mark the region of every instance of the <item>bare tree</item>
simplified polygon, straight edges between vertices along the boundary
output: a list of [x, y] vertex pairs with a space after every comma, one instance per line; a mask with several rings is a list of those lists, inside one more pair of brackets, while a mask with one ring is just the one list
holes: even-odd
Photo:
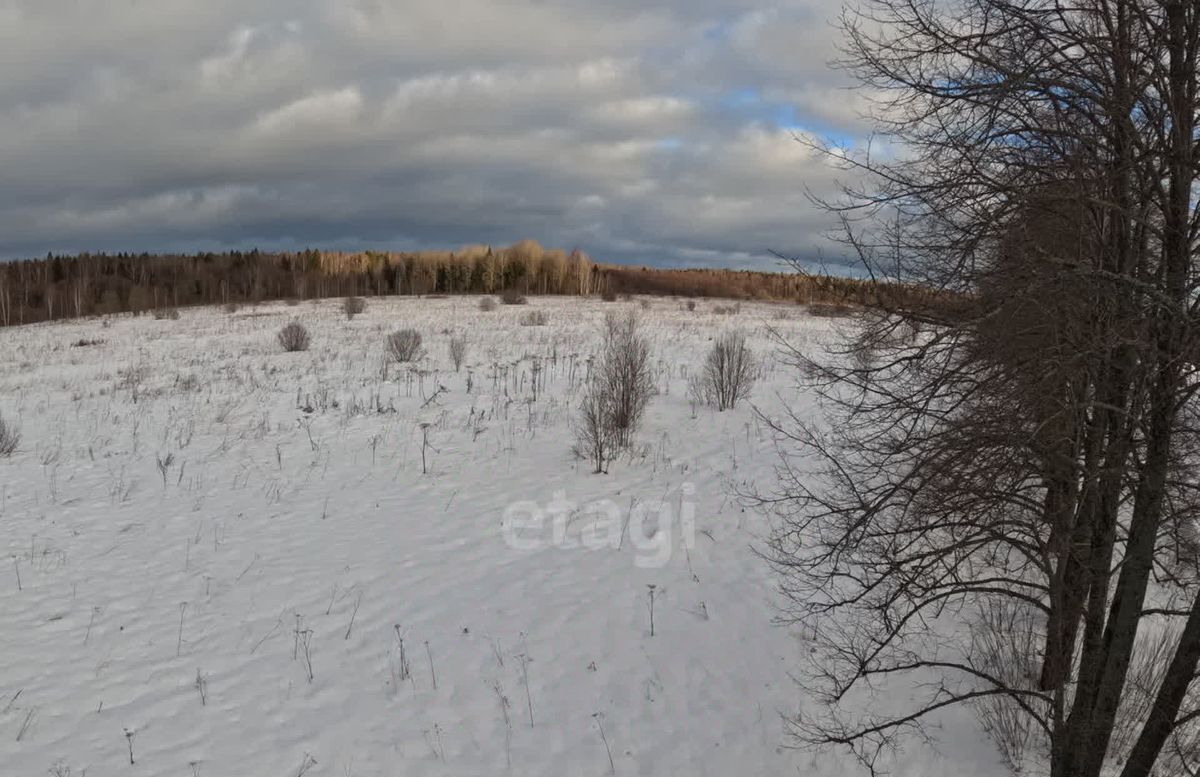
[[734, 408], [738, 402], [749, 395], [757, 376], [758, 366], [751, 351], [746, 345], [745, 334], [735, 331], [731, 331], [719, 336], [710, 349], [700, 372], [694, 376], [689, 389], [696, 401], [716, 407], [719, 412]]
[[[812, 630], [827, 707], [796, 719], [794, 731], [803, 742], [850, 747], [872, 769], [904, 732], [953, 705], [972, 705], [998, 739], [1026, 739], [1027, 756], [1045, 759], [1053, 777], [1196, 773], [1200, 700], [1191, 686], [1200, 658], [1200, 585], [1194, 525], [1200, 513], [1195, 470], [1200, 461], [1194, 374], [1200, 295], [1196, 262], [1200, 224], [1194, 196], [1200, 165], [1197, 131], [1200, 6], [1179, 0], [1086, 0], [1066, 6], [1047, 0], [958, 0], [946, 3], [869, 0], [861, 11], [846, 13], [847, 63], [880, 98], [879, 127], [904, 155], [831, 155], [862, 180], [834, 207], [849, 245], [876, 279], [925, 284], [931, 293], [922, 303], [891, 298], [881, 286], [880, 311], [862, 316], [860, 332], [828, 361], [789, 353], [821, 399], [826, 421], [816, 424], [794, 415], [771, 419], [783, 441], [805, 448], [820, 465], [813, 472], [785, 458], [780, 490], [763, 496], [783, 518], [765, 553], [778, 572], [792, 615]], [[840, 703], [855, 690], [882, 679], [917, 683], [910, 706], [854, 714]]]

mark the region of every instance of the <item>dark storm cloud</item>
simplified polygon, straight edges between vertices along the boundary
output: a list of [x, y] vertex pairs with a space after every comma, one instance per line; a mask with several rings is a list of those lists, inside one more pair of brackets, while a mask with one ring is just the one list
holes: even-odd
[[732, 0], [616, 1], [496, 0], [204, 0], [0, 0], [0, 257], [83, 250], [187, 250], [238, 247], [442, 247], [534, 237], [549, 245], [583, 248], [601, 259], [682, 264], [771, 265], [768, 249], [815, 256], [827, 224], [804, 193], [833, 191], [834, 172], [793, 137], [808, 131], [849, 138], [861, 133], [855, 97], [825, 65], [834, 55], [833, 4], [820, 0], [763, 4]]

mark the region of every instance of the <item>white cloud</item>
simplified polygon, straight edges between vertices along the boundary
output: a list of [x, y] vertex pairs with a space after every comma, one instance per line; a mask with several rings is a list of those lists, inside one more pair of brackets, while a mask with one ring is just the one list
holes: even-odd
[[254, 123], [253, 132], [258, 135], [273, 138], [288, 136], [310, 139], [318, 144], [322, 139], [322, 133], [355, 126], [361, 117], [364, 106], [363, 97], [357, 87], [351, 86], [334, 91], [322, 91], [303, 97], [259, 116]]
[[0, 257], [63, 250], [187, 248], [240, 245], [441, 246], [536, 237], [547, 244], [579, 245], [602, 259], [744, 264], [769, 249], [815, 251], [826, 221], [809, 203], [804, 189], [831, 190], [835, 175], [820, 158], [794, 141], [786, 123], [817, 131], [862, 132], [858, 99], [825, 66], [835, 41], [826, 21], [838, 10], [831, 0], [674, 0], [649, 7], [633, 0], [598, 3], [581, 0], [303, 0], [154, 0], [97, 0], [94, 13], [82, 14], [77, 0], [0, 0], [0, 249]]

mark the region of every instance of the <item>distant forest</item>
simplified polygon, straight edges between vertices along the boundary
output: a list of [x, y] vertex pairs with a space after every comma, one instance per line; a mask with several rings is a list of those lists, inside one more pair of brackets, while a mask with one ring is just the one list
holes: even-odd
[[186, 306], [353, 296], [453, 294], [490, 294], [513, 290], [526, 294], [603, 295], [645, 294], [871, 305], [878, 288], [865, 281], [827, 276], [727, 270], [680, 270], [598, 264], [579, 251], [549, 250], [528, 239], [506, 248], [470, 246], [456, 252], [432, 251], [409, 253], [375, 252], [350, 253], [307, 250], [295, 253], [236, 252], [187, 255], [86, 254], [0, 263], [0, 325], [9, 326], [65, 318], [122, 313], [139, 313]]

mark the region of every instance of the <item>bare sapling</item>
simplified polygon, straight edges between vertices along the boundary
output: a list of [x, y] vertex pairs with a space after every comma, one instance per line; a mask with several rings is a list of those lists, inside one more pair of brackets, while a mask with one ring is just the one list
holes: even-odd
[[638, 317], [631, 312], [623, 316], [612, 314], [606, 315], [603, 333], [603, 350], [594, 374], [598, 386], [605, 395], [609, 404], [607, 421], [618, 445], [623, 448], [630, 444], [654, 390], [653, 380], [650, 370], [650, 342], [641, 334]]
[[593, 380], [587, 388], [580, 405], [576, 436], [575, 451], [576, 455], [593, 463], [593, 474], [606, 473], [608, 463], [619, 446], [617, 433], [614, 429], [613, 416], [614, 400], [599, 380]]
[[736, 331], [730, 331], [720, 336], [713, 344], [699, 373], [694, 376], [689, 387], [692, 397], [698, 402], [716, 407], [719, 413], [736, 407], [737, 403], [748, 396], [756, 379], [758, 368], [752, 352], [746, 345], [745, 335]]

